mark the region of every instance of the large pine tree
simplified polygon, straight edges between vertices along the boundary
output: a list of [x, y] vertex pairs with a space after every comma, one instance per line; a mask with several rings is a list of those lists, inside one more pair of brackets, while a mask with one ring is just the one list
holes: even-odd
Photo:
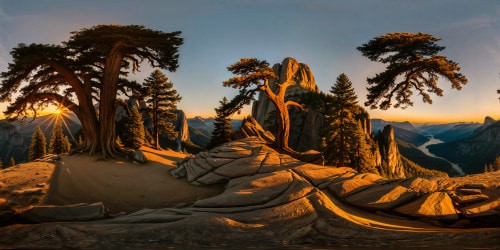
[[358, 123], [353, 114], [353, 110], [357, 105], [357, 98], [349, 78], [344, 74], [340, 74], [330, 92], [333, 96], [333, 102], [328, 104], [329, 108], [327, 109], [326, 120], [324, 153], [327, 163], [337, 166], [346, 166], [350, 165], [354, 154], [355, 154], [356, 148], [352, 143], [357, 140], [355, 136], [358, 130]]
[[171, 121], [176, 119], [176, 114], [173, 112], [176, 108], [176, 104], [182, 99], [174, 88], [173, 90], [173, 83], [168, 81], [168, 78], [159, 70], [154, 70], [149, 77], [145, 79], [144, 85], [148, 91], [148, 96], [146, 100], [148, 104], [146, 111], [146, 115], [152, 119], [152, 135], [156, 149], [160, 149], [159, 142], [159, 134], [164, 133], [169, 139], [173, 140], [177, 137], [177, 133], [174, 131], [174, 127]]
[[216, 113], [216, 117], [214, 121], [214, 128], [211, 139], [207, 147], [209, 148], [213, 148], [221, 144], [231, 141], [231, 137], [233, 130], [232, 123], [231, 125], [230, 113], [227, 112], [225, 107], [228, 103], [226, 96], [220, 102], [220, 106], [217, 108], [215, 108]]
[[68, 138], [63, 134], [62, 123], [62, 118], [57, 118], [56, 122], [53, 129], [51, 138], [49, 144], [49, 153], [52, 154], [57, 154], [68, 153], [70, 150], [70, 145]]
[[134, 149], [138, 149], [144, 144], [145, 138], [143, 119], [141, 114], [135, 105], [131, 110], [131, 115], [128, 121], [125, 126], [127, 135], [123, 140], [125, 146], [130, 147]]
[[46, 140], [45, 136], [39, 126], [37, 126], [33, 135], [29, 149], [29, 158], [28, 156], [29, 161], [32, 161], [42, 157], [46, 155]]

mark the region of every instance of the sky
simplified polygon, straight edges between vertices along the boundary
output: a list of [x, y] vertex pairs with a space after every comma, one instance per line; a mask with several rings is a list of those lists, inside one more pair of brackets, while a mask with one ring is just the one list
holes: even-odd
[[[385, 120], [440, 123], [447, 122], [481, 122], [487, 115], [500, 120], [500, 102], [496, 90], [500, 88], [500, 1], [496, 0], [380, 0], [376, 1], [366, 0], [339, 1], [331, 0], [209, 0], [129, 1], [125, 0], [89, 1], [54, 0], [36, 1], [16, 1], [0, 0], [0, 71], [4, 71], [11, 60], [9, 53], [18, 43], [51, 43], [58, 44], [68, 39], [70, 32], [100, 24], [137, 24], [164, 31], [181, 31], [184, 42], [180, 49], [180, 67], [174, 72], [165, 72], [183, 99], [178, 105], [189, 117], [200, 116], [212, 116], [222, 97], [232, 98], [238, 91], [223, 87], [222, 82], [232, 76], [225, 68], [243, 57], [255, 57], [266, 60], [272, 64], [281, 62], [285, 57], [292, 57], [310, 66], [320, 91], [328, 92], [339, 74], [344, 73], [351, 79], [361, 104], [366, 101], [367, 87], [366, 79], [385, 69], [383, 64], [370, 61], [355, 49], [372, 38], [391, 32], [428, 33], [443, 39], [439, 44], [447, 48], [441, 53], [459, 64], [462, 73], [469, 79], [469, 83], [460, 91], [452, 90], [448, 81], [438, 82], [444, 91], [444, 97], [433, 96], [434, 104], [422, 103], [420, 96], [413, 96], [414, 106], [406, 109], [368, 110], [372, 118], [381, 118]], [[144, 66], [141, 71], [129, 77], [140, 82], [153, 70]], [[240, 116], [250, 114], [250, 107], [246, 107]], [[7, 103], [0, 103], [0, 111], [4, 111]]]

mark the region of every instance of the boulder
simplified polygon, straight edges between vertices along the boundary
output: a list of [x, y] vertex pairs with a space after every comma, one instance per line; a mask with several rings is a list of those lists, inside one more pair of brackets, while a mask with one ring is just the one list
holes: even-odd
[[481, 201], [487, 200], [490, 198], [486, 195], [482, 194], [476, 194], [472, 195], [458, 195], [454, 197], [455, 199], [458, 203], [463, 204], [473, 203]]
[[144, 163], [148, 160], [147, 159], [142, 150], [137, 149], [137, 150], [134, 151], [133, 156], [133, 160], [140, 163]]
[[480, 194], [482, 193], [481, 189], [468, 189], [462, 188], [464, 189], [459, 189], [459, 192], [465, 194]]
[[455, 220], [459, 218], [453, 205], [453, 201], [446, 192], [436, 192], [427, 195], [407, 204], [401, 206], [393, 210], [399, 213], [415, 217], [424, 218], [428, 218], [444, 220]]
[[337, 197], [343, 198], [361, 191], [373, 185], [373, 182], [363, 179], [349, 179], [340, 182], [334, 183], [328, 186], [329, 190], [333, 192]]
[[417, 194], [416, 192], [408, 189], [396, 183], [392, 183], [385, 185], [374, 185], [371, 187], [360, 192], [347, 197], [346, 200], [349, 204], [362, 208], [369, 210], [390, 210], [400, 205], [404, 204], [415, 197]]
[[482, 216], [497, 215], [499, 214], [498, 210], [500, 207], [500, 198], [496, 198], [498, 199], [484, 201], [482, 202], [475, 203], [473, 204], [462, 208], [461, 211], [464, 216], [468, 218], [480, 217]]
[[86, 221], [97, 220], [105, 218], [106, 214], [106, 210], [102, 202], [87, 204], [80, 204], [61, 206], [35, 206], [21, 213], [20, 212], [20, 217], [26, 219], [30, 221], [42, 223], [43, 222], [61, 222], [82, 221]]
[[408, 179], [402, 182], [401, 181], [401, 185], [409, 189], [417, 192], [420, 194], [425, 194], [433, 192], [437, 190], [438, 186], [436, 181], [434, 180], [425, 179], [417, 176]]

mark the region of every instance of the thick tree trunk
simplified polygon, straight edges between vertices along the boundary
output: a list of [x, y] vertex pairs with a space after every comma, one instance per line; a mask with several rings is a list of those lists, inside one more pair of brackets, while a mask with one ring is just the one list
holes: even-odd
[[116, 45], [110, 52], [106, 60], [103, 78], [103, 85], [100, 96], [99, 117], [99, 130], [100, 148], [104, 159], [109, 156], [113, 158], [117, 158], [118, 150], [117, 152], [118, 146], [116, 143], [115, 124], [116, 98], [117, 92], [117, 85], [123, 56], [120, 52], [120, 45]]

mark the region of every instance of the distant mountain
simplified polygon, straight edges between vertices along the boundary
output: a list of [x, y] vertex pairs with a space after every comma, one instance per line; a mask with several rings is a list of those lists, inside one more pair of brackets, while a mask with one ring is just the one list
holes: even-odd
[[414, 125], [409, 122], [391, 122], [380, 119], [371, 119], [372, 123], [372, 130], [375, 134], [383, 130], [386, 125], [390, 125], [393, 127], [395, 136], [397, 140], [412, 144], [416, 146], [419, 146], [425, 143], [430, 139], [420, 134], [420, 132]]
[[412, 144], [401, 141], [397, 141], [398, 148], [401, 154], [410, 160], [428, 169], [442, 171], [447, 173], [450, 175], [455, 175], [458, 173], [452, 168], [451, 164], [441, 159], [428, 156]]
[[411, 123], [407, 121], [403, 122], [399, 122], [387, 121], [380, 119], [371, 119], [372, 125], [372, 130], [375, 132], [382, 131], [386, 125], [392, 125], [393, 127], [402, 129], [413, 132], [418, 134], [421, 133], [420, 130]]
[[421, 134], [426, 135], [431, 135], [433, 136], [439, 134], [448, 130], [458, 124], [456, 123], [447, 123], [445, 124], [421, 124], [417, 125], [417, 127], [421, 132]]
[[[51, 136], [54, 125], [56, 120], [54, 115], [46, 115], [44, 116], [38, 116], [34, 121], [29, 120], [23, 123], [19, 122], [13, 122], [12, 124], [17, 127], [18, 131], [23, 137], [27, 137], [31, 138], [37, 126], [40, 126], [45, 135], [48, 140]], [[63, 131], [65, 135], [69, 136], [69, 139], [72, 140], [72, 136], [74, 137], [81, 127], [80, 121], [78, 119], [73, 113], [69, 112], [62, 116], [63, 120]]]
[[[485, 164], [488, 164], [494, 161], [497, 156], [500, 156], [500, 121], [496, 121], [491, 123], [482, 130], [475, 133], [467, 138], [464, 138], [446, 143], [431, 145], [427, 148], [434, 154], [440, 156], [458, 164], [467, 174], [478, 173], [482, 172]], [[470, 130], [471, 125], [469, 124], [469, 130], [472, 134]]]
[[482, 124], [476, 123], [462, 123], [456, 125], [449, 129], [445, 131], [435, 135], [434, 137], [443, 141], [444, 142], [450, 142], [459, 140], [467, 138], [473, 135], [474, 131], [482, 126]]
[[[204, 147], [207, 145], [211, 138], [214, 127], [213, 123], [215, 118], [204, 118], [200, 116], [197, 116], [193, 118], [188, 118], [187, 121], [189, 128], [189, 133], [191, 141], [195, 144]], [[234, 131], [238, 130], [242, 123], [242, 120], [235, 119], [230, 121], [233, 126]]]
[[474, 133], [472, 134], [476, 135], [483, 131], [489, 126], [494, 123], [495, 123], [495, 120], [489, 116], [488, 116], [486, 117], [485, 118], [483, 124], [472, 132]]

